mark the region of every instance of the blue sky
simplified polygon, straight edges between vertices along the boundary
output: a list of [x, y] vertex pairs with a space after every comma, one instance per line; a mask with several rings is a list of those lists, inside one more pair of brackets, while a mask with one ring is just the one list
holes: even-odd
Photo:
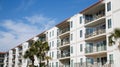
[[98, 1], [99, 0], [0, 0], [0, 51], [6, 51], [20, 44], [39, 33], [50, 28], [55, 25], [67, 18], [74, 15], [82, 10]]

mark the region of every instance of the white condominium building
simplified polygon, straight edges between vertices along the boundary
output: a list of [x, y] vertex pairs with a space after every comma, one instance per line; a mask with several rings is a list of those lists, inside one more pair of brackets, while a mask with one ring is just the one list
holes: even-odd
[[[40, 34], [12, 49], [7, 52], [5, 58], [4, 63], [4, 67], [26, 67], [31, 63], [29, 60], [25, 59], [22, 57], [27, 49], [30, 47], [31, 43], [32, 40], [36, 40], [42, 37], [42, 39], [40, 40], [46, 41], [49, 43], [50, 49], [47, 55], [53, 58], [49, 61], [49, 67], [120, 67], [120, 44], [116, 41], [115, 45], [110, 46], [109, 43], [109, 38], [111, 31], [112, 33], [115, 28], [120, 28], [120, 0], [100, 0], [100, 1], [85, 9], [79, 13], [63, 21], [52, 28]], [[37, 59], [35, 58], [36, 59], [34, 64], [39, 66], [39, 63]], [[44, 60], [41, 62], [46, 64], [46, 60]]]

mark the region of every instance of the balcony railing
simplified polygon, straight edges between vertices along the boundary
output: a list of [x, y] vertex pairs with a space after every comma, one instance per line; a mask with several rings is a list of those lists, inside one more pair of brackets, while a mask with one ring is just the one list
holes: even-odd
[[22, 56], [18, 56], [19, 59], [22, 59]]
[[18, 53], [22, 53], [22, 49], [18, 51], [20, 52]]
[[85, 34], [85, 38], [88, 38], [94, 36], [105, 33], [105, 29], [98, 29], [100, 30], [93, 31], [93, 32], [88, 34], [88, 33]]
[[57, 43], [57, 47], [64, 46], [68, 44], [70, 44], [70, 42], [69, 38], [66, 38], [64, 39], [60, 42]]
[[105, 11], [99, 11], [99, 12], [93, 15], [85, 15], [85, 23], [87, 23], [95, 20], [104, 16], [105, 16]]
[[59, 30], [58, 35], [60, 35], [66, 32], [70, 31], [70, 28], [65, 28], [61, 30]]
[[102, 46], [96, 47], [98, 46], [86, 47], [85, 49], [85, 53], [91, 53], [103, 51], [106, 51], [106, 45]]
[[68, 50], [69, 51], [64, 51], [60, 53], [62, 54], [58, 54], [58, 58], [63, 58], [71, 56], [70, 55], [70, 51]]
[[70, 64], [61, 64], [57, 65], [51, 65], [53, 66], [49, 65], [46, 67], [70, 67]]
[[63, 53], [61, 54], [61, 58], [64, 57], [69, 57], [70, 56], [70, 52], [65, 52], [67, 53]]
[[19, 62], [18, 65], [22, 65], [22, 62]]
[[70, 64], [65, 64], [67, 65], [59, 65], [59, 67], [70, 67]]
[[46, 38], [44, 37], [39, 39], [41, 40], [39, 41], [43, 41], [42, 42], [46, 41]]
[[75, 67], [115, 67], [113, 66], [114, 64], [107, 63], [109, 64], [105, 63], [107, 64], [98, 63], [90, 64], [86, 62], [82, 63], [77, 63], [76, 62]]

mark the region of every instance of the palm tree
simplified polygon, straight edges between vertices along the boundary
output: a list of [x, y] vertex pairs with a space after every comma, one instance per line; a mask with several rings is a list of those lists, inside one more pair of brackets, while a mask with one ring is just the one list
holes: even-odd
[[35, 45], [31, 45], [31, 46], [25, 53], [23, 57], [26, 59], [29, 58], [32, 62], [32, 67], [34, 67], [34, 61], [35, 61], [34, 57], [36, 53], [36, 50], [34, 46]]
[[35, 45], [35, 47], [37, 51], [36, 57], [41, 61], [39, 63], [40, 67], [42, 66], [41, 62], [44, 58], [45, 57], [47, 52], [48, 52], [49, 49], [48, 42], [43, 42], [39, 40], [37, 40], [34, 45]]
[[[111, 35], [109, 37], [109, 45], [112, 46], [110, 45], [115, 44], [115, 41], [120, 38], [120, 29], [118, 28], [116, 28], [112, 34], [111, 32]], [[120, 41], [119, 44], [120, 46]], [[113, 41], [113, 39], [114, 39], [114, 40]]]
[[47, 60], [47, 67], [50, 67], [48, 66], [49, 60], [53, 59], [49, 56], [45, 56], [45, 60]]

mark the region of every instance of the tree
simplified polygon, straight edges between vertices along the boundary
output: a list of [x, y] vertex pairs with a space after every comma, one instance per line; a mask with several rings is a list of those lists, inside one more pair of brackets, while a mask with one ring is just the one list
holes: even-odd
[[23, 57], [26, 59], [29, 58], [32, 62], [32, 67], [34, 67], [34, 61], [35, 61], [34, 57], [36, 54], [36, 50], [34, 46], [34, 45], [33, 43], [30, 47], [25, 53]]
[[48, 42], [42, 42], [42, 41], [38, 39], [35, 43], [36, 44], [34, 44], [37, 51], [35, 52], [37, 52], [36, 55], [36, 56], [40, 61], [39, 63], [40, 67], [42, 66], [41, 61], [45, 59], [43, 58], [45, 57], [47, 52], [48, 52], [49, 49]]
[[45, 56], [45, 60], [47, 60], [47, 67], [50, 67], [48, 66], [49, 60], [53, 59], [49, 56]]
[[[116, 43], [114, 42], [120, 38], [120, 29], [118, 28], [117, 28], [113, 30], [115, 31], [112, 33], [111, 34], [109, 37], [109, 44], [111, 47], [111, 45]], [[120, 46], [120, 41], [119, 44]]]

